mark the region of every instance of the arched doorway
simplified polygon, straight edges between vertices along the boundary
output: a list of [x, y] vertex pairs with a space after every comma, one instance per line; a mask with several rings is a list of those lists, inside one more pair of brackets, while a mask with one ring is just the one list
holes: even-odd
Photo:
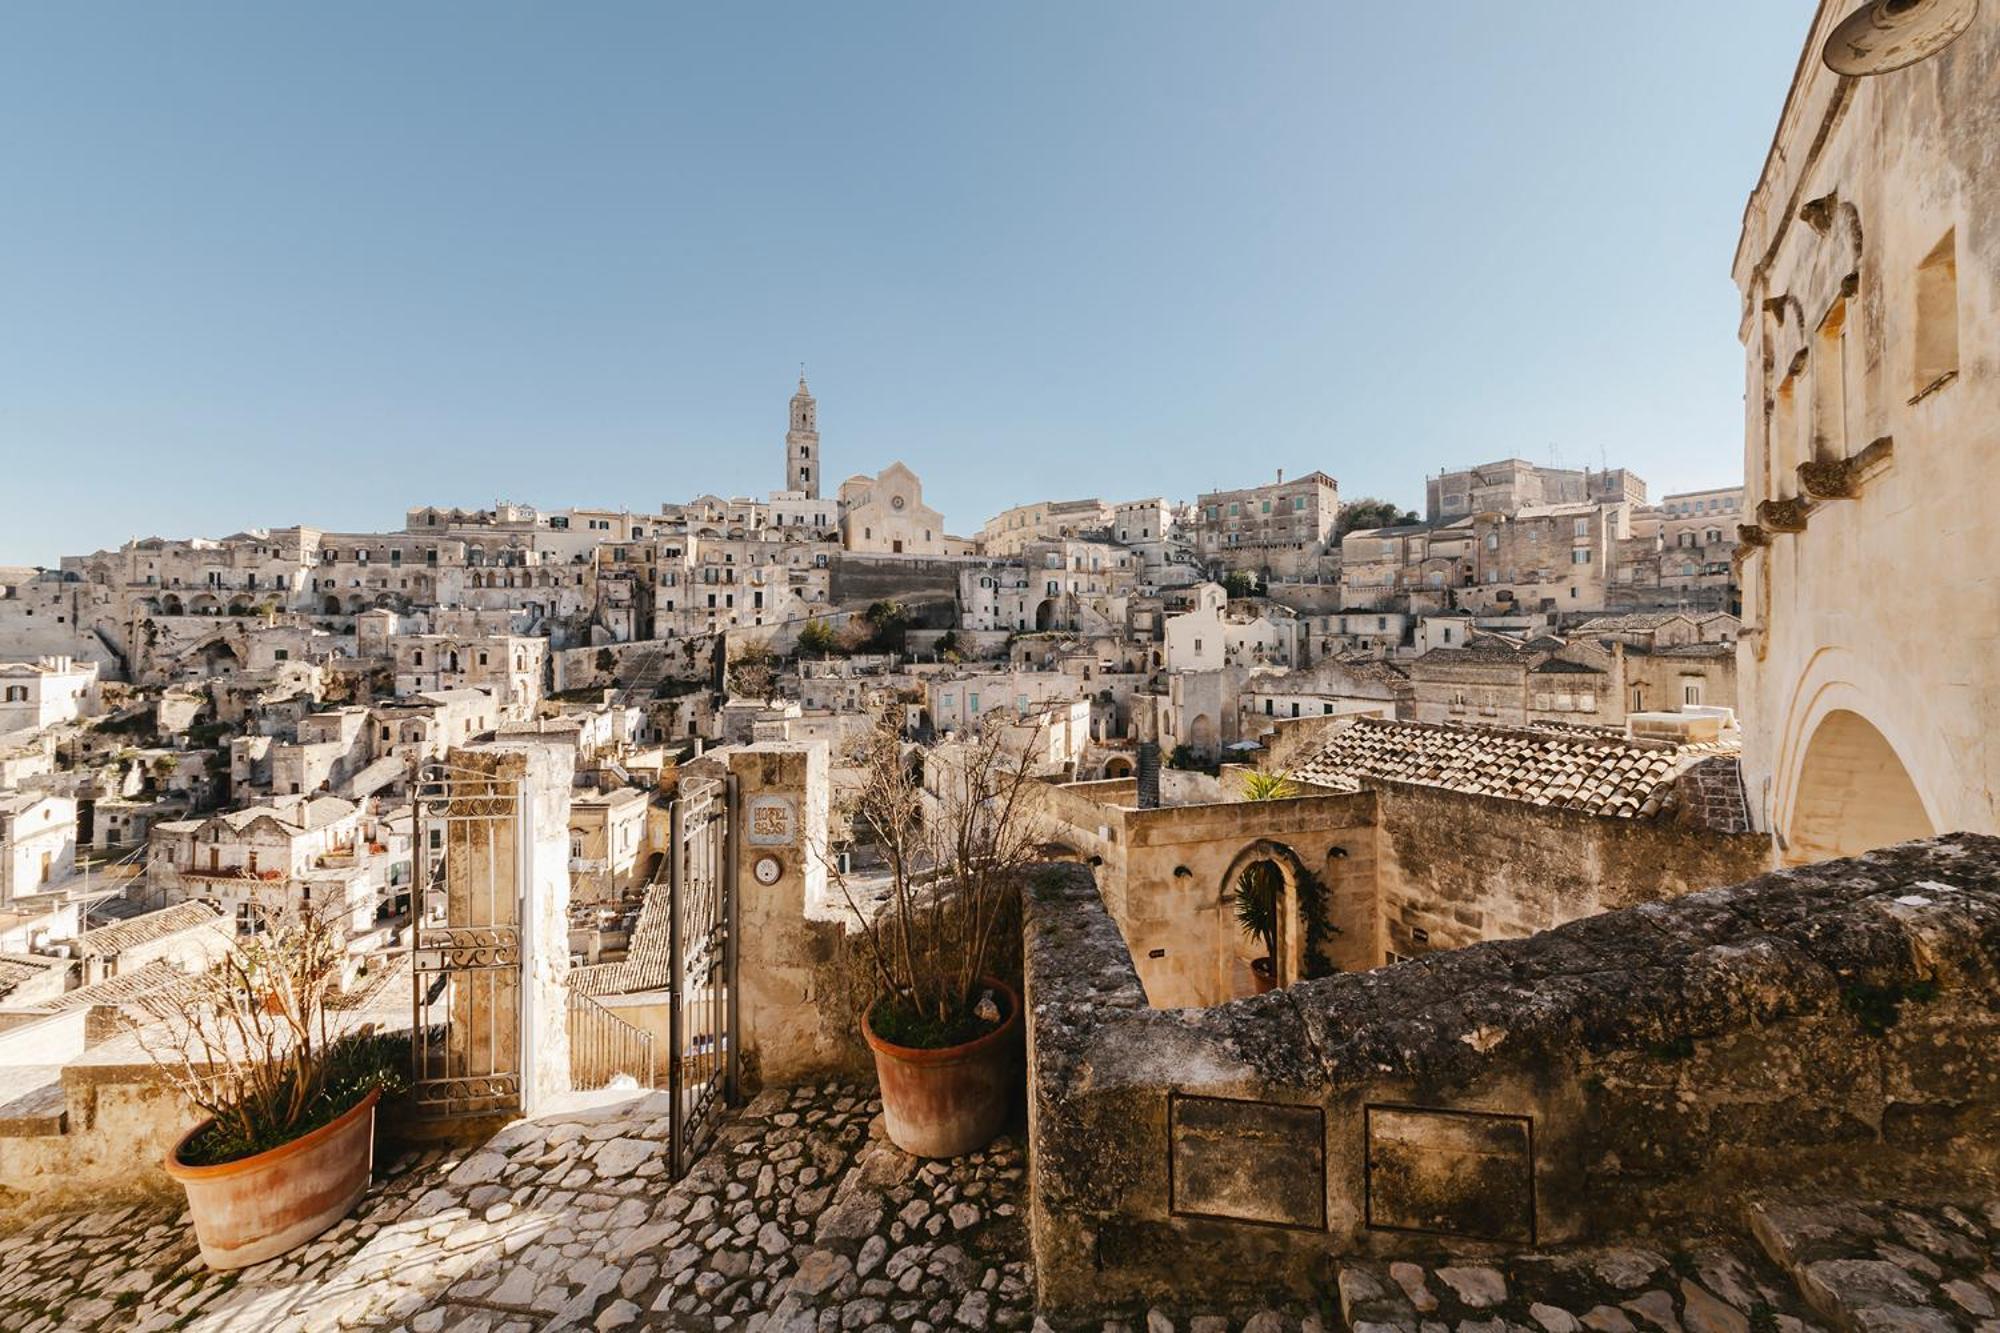
[[1253, 993], [1260, 988], [1255, 979], [1255, 960], [1267, 956], [1272, 960], [1272, 982], [1278, 987], [1288, 986], [1305, 975], [1306, 932], [1300, 919], [1301, 889], [1309, 873], [1290, 846], [1262, 837], [1238, 851], [1220, 881], [1220, 924], [1226, 937], [1218, 942], [1218, 999]]
[[1038, 604], [1035, 615], [1035, 628], [1039, 631], [1047, 631], [1057, 627], [1056, 623], [1059, 615], [1057, 604], [1054, 598], [1045, 598]]
[[1189, 725], [1187, 742], [1188, 748], [1203, 758], [1214, 758], [1218, 748], [1218, 735], [1216, 723], [1211, 716], [1198, 713]]
[[1886, 737], [1858, 713], [1837, 709], [1820, 720], [1800, 762], [1789, 821], [1785, 833], [1787, 862], [1798, 864], [1855, 855], [1906, 840], [1933, 836], [1936, 832], [1914, 783]]
[[1130, 759], [1122, 755], [1116, 755], [1107, 760], [1104, 770], [1104, 775], [1107, 780], [1123, 778], [1132, 776], [1134, 772], [1134, 766]]

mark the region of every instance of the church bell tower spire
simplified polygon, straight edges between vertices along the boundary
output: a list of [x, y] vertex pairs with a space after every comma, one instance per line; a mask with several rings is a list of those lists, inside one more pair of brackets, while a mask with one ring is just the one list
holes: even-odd
[[816, 424], [816, 402], [809, 392], [802, 365], [796, 393], [790, 399], [790, 425], [786, 436], [787, 476], [785, 489], [803, 493], [809, 499], [819, 499], [819, 437]]

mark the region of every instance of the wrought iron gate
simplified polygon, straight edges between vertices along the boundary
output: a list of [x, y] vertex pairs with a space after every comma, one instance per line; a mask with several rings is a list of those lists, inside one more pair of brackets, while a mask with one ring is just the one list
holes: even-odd
[[680, 1177], [709, 1144], [726, 1106], [735, 1100], [738, 1083], [735, 868], [729, 829], [731, 780], [691, 777], [683, 780], [671, 807], [670, 1024], [667, 1070], [672, 1109], [671, 1172]]
[[413, 874], [410, 933], [414, 1010], [412, 1040], [413, 1097], [421, 1113], [440, 1118], [514, 1114], [523, 1110], [523, 940], [518, 868], [529, 835], [518, 787], [485, 772], [430, 762], [419, 767], [413, 787]]

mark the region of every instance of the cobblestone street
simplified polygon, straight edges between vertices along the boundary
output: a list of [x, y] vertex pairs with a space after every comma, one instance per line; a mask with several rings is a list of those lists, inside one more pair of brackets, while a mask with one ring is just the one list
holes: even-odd
[[[764, 1094], [724, 1125], [715, 1148], [670, 1189], [664, 1185], [664, 1104], [658, 1096], [515, 1124], [475, 1151], [417, 1156], [394, 1163], [355, 1216], [295, 1255], [234, 1274], [212, 1274], [199, 1263], [181, 1210], [164, 1204], [44, 1217], [0, 1241], [0, 1328], [15, 1333], [92, 1329], [311, 1330], [358, 1328], [467, 1333], [568, 1329], [770, 1330], [774, 1333], [1048, 1329], [1035, 1315], [1022, 1200], [1026, 1171], [1017, 1139], [951, 1164], [913, 1160], [874, 1135], [879, 1106], [870, 1088], [838, 1085]], [[1824, 1329], [2000, 1332], [2000, 1203], [1901, 1208], [1885, 1204], [1754, 1207], [1749, 1218], [1757, 1241], [1482, 1259], [1341, 1262], [1321, 1302], [1251, 1313], [1145, 1310], [1102, 1323], [1102, 1333], [1313, 1333], [1345, 1327], [1364, 1333], [1794, 1333]]]

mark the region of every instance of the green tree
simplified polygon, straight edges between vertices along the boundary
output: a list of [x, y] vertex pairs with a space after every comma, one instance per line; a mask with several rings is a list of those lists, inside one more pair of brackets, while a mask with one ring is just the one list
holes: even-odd
[[1337, 520], [1336, 537], [1343, 536], [1352, 531], [1417, 523], [1421, 520], [1414, 511], [1399, 509], [1394, 503], [1372, 497], [1364, 497], [1341, 505]]
[[836, 637], [833, 630], [823, 621], [813, 618], [802, 628], [798, 637], [798, 647], [801, 652], [823, 656], [833, 651], [836, 645]]
[[1227, 594], [1231, 599], [1246, 598], [1255, 594], [1255, 584], [1250, 575], [1242, 571], [1230, 571], [1224, 576], [1223, 585]]

